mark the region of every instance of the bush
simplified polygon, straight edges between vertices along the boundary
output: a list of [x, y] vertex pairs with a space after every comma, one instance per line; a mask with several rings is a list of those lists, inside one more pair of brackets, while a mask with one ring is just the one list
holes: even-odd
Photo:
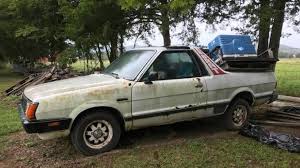
[[66, 49], [61, 53], [59, 54], [56, 60], [60, 68], [64, 68], [63, 69], [70, 66], [72, 64], [76, 62], [77, 60], [76, 50], [73, 48], [70, 47]]

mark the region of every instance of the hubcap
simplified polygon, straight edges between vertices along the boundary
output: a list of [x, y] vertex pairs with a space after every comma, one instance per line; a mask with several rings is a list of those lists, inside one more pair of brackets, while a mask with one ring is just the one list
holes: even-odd
[[238, 127], [243, 125], [246, 120], [247, 116], [247, 109], [246, 107], [241, 105], [237, 105], [234, 111], [233, 112], [233, 121], [234, 125], [238, 126]]
[[97, 120], [87, 125], [84, 131], [83, 137], [86, 144], [87, 145], [91, 148], [97, 149], [101, 149], [111, 141], [113, 135], [113, 131], [112, 127], [110, 123], [104, 120]]

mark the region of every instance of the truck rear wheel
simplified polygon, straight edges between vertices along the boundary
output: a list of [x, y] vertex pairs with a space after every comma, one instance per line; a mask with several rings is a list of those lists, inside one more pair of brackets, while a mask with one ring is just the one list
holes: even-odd
[[121, 132], [120, 124], [116, 118], [112, 115], [106, 112], [98, 111], [99, 112], [92, 113], [84, 116], [77, 121], [71, 132], [71, 139], [72, 143], [76, 149], [81, 153], [88, 156], [94, 155], [109, 151], [115, 147], [118, 143], [120, 138]]
[[249, 104], [246, 100], [242, 99], [235, 99], [228, 108], [224, 116], [225, 120], [225, 124], [228, 130], [238, 130], [242, 128], [246, 123], [248, 121], [249, 115], [251, 111], [251, 108]]

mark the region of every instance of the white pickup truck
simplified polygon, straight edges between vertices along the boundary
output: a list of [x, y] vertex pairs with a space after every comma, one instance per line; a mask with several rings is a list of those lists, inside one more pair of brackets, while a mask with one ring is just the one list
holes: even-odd
[[273, 71], [255, 72], [226, 72], [217, 65], [199, 48], [191, 49], [187, 47], [153, 47], [130, 50], [126, 52], [115, 61], [104, 71], [100, 74], [95, 74], [47, 83], [29, 87], [25, 89], [19, 108], [19, 113], [25, 130], [29, 133], [38, 133], [40, 138], [47, 139], [70, 135], [72, 142], [76, 149], [85, 155], [95, 155], [113, 149], [117, 144], [123, 131], [131, 130], [146, 127], [173, 123], [183, 121], [215, 116], [223, 115], [225, 123], [228, 129], [237, 130], [243, 127], [248, 118], [252, 106], [274, 101], [277, 97], [275, 90], [276, 86], [276, 79]]

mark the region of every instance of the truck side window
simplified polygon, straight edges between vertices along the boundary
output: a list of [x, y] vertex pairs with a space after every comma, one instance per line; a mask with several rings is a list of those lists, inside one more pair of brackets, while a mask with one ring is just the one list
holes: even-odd
[[179, 51], [181, 52], [166, 52], [159, 56], [145, 74], [143, 78], [141, 79], [145, 80], [151, 72], [157, 72], [158, 74], [158, 80], [168, 80], [173, 79], [190, 78], [198, 76], [200, 76], [200, 74], [197, 67], [192, 58], [188, 53], [184, 51]]

